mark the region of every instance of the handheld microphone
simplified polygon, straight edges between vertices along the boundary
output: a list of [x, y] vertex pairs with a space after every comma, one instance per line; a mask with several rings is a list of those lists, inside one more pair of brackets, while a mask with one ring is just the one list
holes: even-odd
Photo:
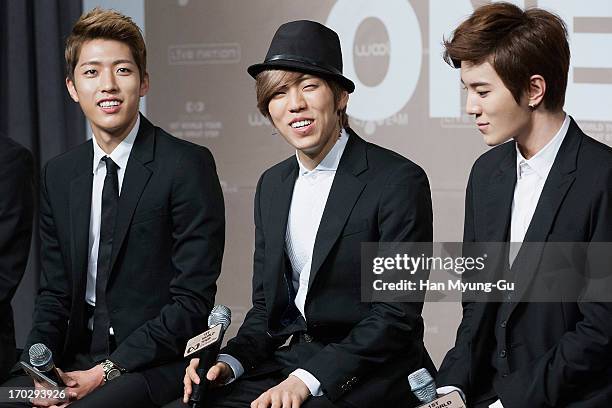
[[61, 387], [65, 386], [53, 361], [51, 350], [45, 345], [41, 343], [38, 343], [31, 346], [29, 350], [30, 362], [31, 365], [40, 372], [55, 382]]
[[223, 339], [224, 334], [231, 322], [231, 311], [226, 305], [215, 305], [208, 318], [208, 327], [212, 328], [220, 324], [221, 330], [219, 337], [215, 342], [203, 348], [199, 354], [200, 361], [196, 372], [200, 379], [200, 384], [192, 384], [192, 392], [189, 401], [190, 407], [195, 408], [199, 407], [202, 397], [205, 393], [209, 385], [206, 375], [208, 371], [216, 362]]
[[439, 397], [436, 391], [436, 384], [427, 369], [422, 368], [408, 375], [408, 379], [412, 392], [423, 404], [417, 408], [466, 408], [465, 403], [457, 390]]

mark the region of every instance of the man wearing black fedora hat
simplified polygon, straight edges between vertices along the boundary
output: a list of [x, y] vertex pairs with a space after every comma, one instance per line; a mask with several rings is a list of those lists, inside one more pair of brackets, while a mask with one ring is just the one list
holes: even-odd
[[[339, 38], [331, 29], [313, 21], [295, 21], [282, 25], [276, 32], [264, 62], [250, 66], [247, 72], [256, 79], [258, 107], [288, 143], [296, 149], [296, 154], [265, 171], [258, 182], [255, 199], [255, 246], [253, 280], [253, 304], [235, 338], [231, 339], [203, 380], [222, 385], [209, 393], [204, 407], [349, 407], [414, 406], [417, 402], [411, 394], [405, 375], [422, 367], [434, 369], [423, 343], [422, 296], [409, 303], [361, 303], [360, 251], [362, 242], [428, 242], [432, 240], [432, 213], [429, 183], [422, 169], [404, 157], [363, 140], [348, 127], [346, 108], [349, 94], [356, 86], [342, 74], [342, 59]], [[185, 376], [185, 403], [191, 393], [192, 383], [201, 381], [194, 372], [199, 360], [193, 359]]]

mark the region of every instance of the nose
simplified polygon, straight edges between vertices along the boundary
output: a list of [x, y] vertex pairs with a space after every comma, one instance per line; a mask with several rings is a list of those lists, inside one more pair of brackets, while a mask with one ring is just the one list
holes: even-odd
[[113, 69], [106, 69], [101, 72], [100, 79], [100, 87], [102, 92], [113, 92], [117, 91], [117, 84]]
[[306, 108], [306, 102], [301, 91], [294, 89], [290, 89], [288, 92], [289, 103], [288, 106], [290, 112], [294, 113], [302, 111]]
[[468, 94], [466, 100], [466, 104], [465, 108], [468, 115], [479, 115], [482, 113], [482, 109], [475, 97], [475, 94], [468, 91]]

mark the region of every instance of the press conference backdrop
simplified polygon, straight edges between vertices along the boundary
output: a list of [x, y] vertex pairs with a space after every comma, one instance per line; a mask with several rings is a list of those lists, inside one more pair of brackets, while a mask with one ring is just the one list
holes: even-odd
[[[226, 250], [217, 301], [229, 305], [235, 316], [229, 335], [234, 334], [250, 305], [252, 254], [254, 245], [253, 200], [257, 180], [265, 169], [294, 153], [256, 109], [254, 82], [246, 72], [247, 65], [262, 61], [277, 26], [290, 20], [309, 19], [326, 24], [339, 33], [342, 45], [346, 75], [356, 82], [356, 90], [350, 97], [348, 111], [352, 128], [365, 139], [401, 153], [424, 168], [430, 179], [434, 209], [435, 241], [459, 241], [462, 235], [464, 190], [471, 165], [487, 148], [472, 121], [463, 111], [464, 97], [457, 70], [450, 69], [441, 59], [443, 38], [482, 1], [458, 0], [327, 0], [307, 1], [287, 0], [227, 1], [159, 0], [131, 3], [132, 12], [144, 17], [140, 24], [145, 28], [151, 86], [146, 105], [148, 117], [176, 136], [208, 147], [215, 156], [224, 192], [227, 218]], [[557, 12], [568, 24], [572, 57], [565, 108], [590, 136], [612, 146], [612, 53], [605, 51], [612, 49], [612, 3], [608, 0], [540, 0], [536, 1], [513, 1], [520, 6], [537, 6]], [[430, 303], [425, 306], [426, 343], [437, 365], [452, 345], [460, 318], [460, 305], [451, 303]], [[111, 0], [105, 2], [85, 0], [86, 9], [95, 4], [127, 7]]]

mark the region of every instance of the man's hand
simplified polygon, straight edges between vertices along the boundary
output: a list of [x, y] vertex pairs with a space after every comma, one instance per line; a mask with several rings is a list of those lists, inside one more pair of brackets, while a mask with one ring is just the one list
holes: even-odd
[[[54, 399], [32, 399], [32, 405], [35, 407], [42, 407], [59, 408], [67, 406], [70, 402], [64, 402]], [[62, 380], [67, 387], [72, 387], [77, 384], [75, 380], [66, 373], [62, 372], [59, 368], [57, 370]], [[48, 385], [34, 381], [35, 388], [41, 390], [48, 389]], [[76, 399], [76, 394], [68, 388], [66, 390], [66, 394], [69, 400]]]
[[310, 392], [306, 385], [296, 376], [290, 375], [288, 378], [279, 384], [260, 395], [256, 400], [251, 403], [251, 408], [299, 408], [304, 401], [310, 396]]
[[[218, 362], [210, 368], [206, 375], [207, 380], [211, 382], [213, 386], [218, 386], [223, 385], [233, 376], [233, 372], [229, 365], [223, 362]], [[192, 383], [199, 384], [201, 380], [196, 372], [200, 359], [196, 358], [191, 360], [189, 366], [187, 367], [184, 379], [184, 393], [183, 402], [187, 404], [192, 391]]]
[[76, 395], [76, 399], [81, 399], [96, 389], [104, 384], [104, 371], [101, 365], [99, 364], [88, 370], [68, 372], [67, 374], [74, 380], [75, 384], [69, 385], [67, 391]]

